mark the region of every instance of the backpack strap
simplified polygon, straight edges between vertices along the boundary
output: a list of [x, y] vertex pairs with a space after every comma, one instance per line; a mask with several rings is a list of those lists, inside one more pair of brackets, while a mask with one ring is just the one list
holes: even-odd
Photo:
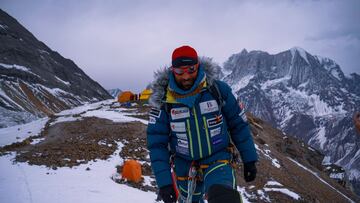
[[214, 97], [217, 102], [219, 106], [219, 113], [222, 109], [222, 108], [225, 104], [225, 100], [223, 98], [217, 83], [216, 81], [213, 81], [213, 83], [207, 87], [207, 88], [212, 96]]
[[170, 114], [170, 111], [172, 107], [172, 104], [171, 103], [167, 103], [166, 101], [167, 87], [167, 85], [164, 89], [165, 94], [163, 96], [161, 100], [162, 103], [160, 108], [164, 108], [165, 112], [168, 114]]

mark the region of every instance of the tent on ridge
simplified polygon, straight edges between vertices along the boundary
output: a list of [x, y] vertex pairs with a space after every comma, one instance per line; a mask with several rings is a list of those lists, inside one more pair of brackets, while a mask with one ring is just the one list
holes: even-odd
[[135, 100], [135, 96], [134, 93], [133, 93], [130, 91], [126, 91], [122, 92], [122, 93], [118, 95], [118, 102], [123, 103], [123, 102], [127, 102]]
[[146, 89], [142, 91], [140, 95], [140, 98], [138, 99], [143, 100], [148, 100], [152, 93], [152, 90], [150, 89]]

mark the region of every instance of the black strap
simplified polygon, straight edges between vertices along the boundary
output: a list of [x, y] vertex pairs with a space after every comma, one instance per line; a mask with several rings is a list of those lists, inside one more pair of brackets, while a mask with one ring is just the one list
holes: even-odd
[[225, 103], [224, 99], [223, 99], [217, 83], [216, 84], [216, 80], [215, 82], [214, 80], [212, 84], [208, 86], [208, 89], [210, 93], [215, 99], [217, 102], [219, 106], [219, 111], [221, 111], [223, 106], [225, 105]]

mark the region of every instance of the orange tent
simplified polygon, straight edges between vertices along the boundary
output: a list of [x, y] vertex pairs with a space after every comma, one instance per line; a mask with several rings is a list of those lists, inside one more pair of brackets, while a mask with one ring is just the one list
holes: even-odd
[[122, 171], [122, 178], [127, 180], [130, 181], [137, 183], [141, 181], [142, 174], [141, 170], [141, 166], [140, 163], [135, 160], [128, 160], [126, 161], [125, 162]]
[[121, 102], [126, 102], [131, 101], [135, 99], [135, 95], [130, 91], [126, 91], [122, 92], [122, 93], [118, 95], [118, 102], [123, 103]]

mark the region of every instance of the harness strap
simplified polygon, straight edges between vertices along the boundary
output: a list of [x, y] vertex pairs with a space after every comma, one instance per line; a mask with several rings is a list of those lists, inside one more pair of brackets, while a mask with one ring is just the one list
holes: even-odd
[[[200, 169], [205, 169], [209, 167], [210, 165], [215, 164], [213, 163], [211, 164], [204, 164], [200, 165]], [[223, 163], [227, 164], [231, 161], [227, 160], [219, 160], [215, 162], [216, 163]]]
[[[228, 164], [231, 162], [228, 160], [217, 160], [217, 161], [210, 164], [202, 164], [198, 166], [198, 169], [205, 169], [212, 165], [212, 164], [217, 163], [221, 163]], [[188, 176], [177, 176], [176, 179], [180, 181], [192, 180], [192, 178]], [[197, 177], [196, 175], [195, 180], [199, 181], [197, 180], [202, 180], [202, 177], [198, 176]]]

